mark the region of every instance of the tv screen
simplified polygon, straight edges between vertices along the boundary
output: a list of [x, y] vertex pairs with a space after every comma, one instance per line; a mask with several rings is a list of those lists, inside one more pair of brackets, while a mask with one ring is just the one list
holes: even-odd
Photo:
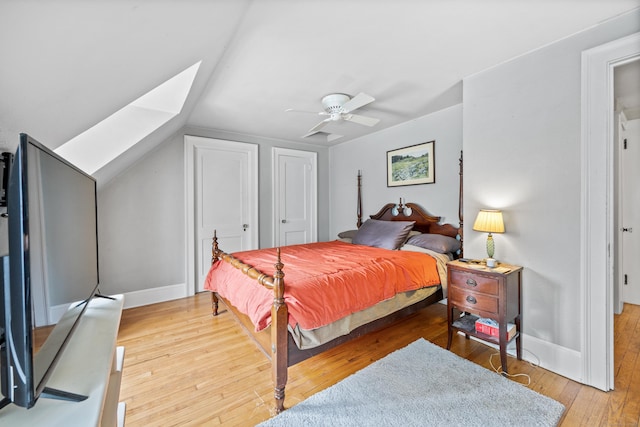
[[[5, 331], [1, 357], [2, 392], [5, 404], [11, 402], [27, 408], [33, 406], [41, 394], [69, 395], [74, 398], [72, 391], [57, 391], [46, 388], [46, 383], [89, 300], [95, 294], [98, 283], [97, 213], [95, 180], [26, 134], [21, 134], [19, 144], [10, 167], [7, 189], [8, 241], [9, 253], [1, 263], [3, 285], [0, 326]], [[42, 346], [35, 351], [33, 333], [37, 318], [51, 321], [53, 308], [62, 308], [64, 313], [55, 326]]]

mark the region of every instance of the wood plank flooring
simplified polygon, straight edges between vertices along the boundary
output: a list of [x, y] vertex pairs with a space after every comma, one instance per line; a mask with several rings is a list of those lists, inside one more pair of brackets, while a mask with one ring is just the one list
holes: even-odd
[[[127, 427], [144, 426], [252, 426], [272, 416], [273, 399], [270, 364], [263, 354], [222, 305], [219, 317], [211, 317], [209, 293], [203, 293], [189, 298], [124, 310], [117, 343], [126, 347], [125, 362], [120, 397], [127, 405], [126, 423]], [[509, 357], [509, 372], [530, 375], [530, 388], [559, 401], [567, 407], [560, 426], [640, 426], [640, 306], [626, 305], [623, 314], [615, 318], [615, 390], [607, 393], [577, 383], [538, 367]], [[447, 346], [446, 305], [436, 304], [384, 330], [363, 337], [291, 367], [286, 392], [285, 406], [290, 407], [392, 352], [422, 337], [442, 347]], [[490, 370], [490, 358], [499, 365], [499, 357], [491, 357], [497, 351], [483, 344], [457, 335], [451, 351]], [[514, 381], [525, 383], [526, 377], [513, 377]]]

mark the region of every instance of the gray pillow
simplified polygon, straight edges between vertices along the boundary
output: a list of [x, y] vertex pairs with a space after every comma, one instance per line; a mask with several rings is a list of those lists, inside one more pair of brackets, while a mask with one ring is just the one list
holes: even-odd
[[428, 249], [440, 253], [456, 253], [461, 247], [460, 241], [452, 237], [438, 234], [421, 234], [409, 238], [406, 243], [412, 245]]
[[368, 219], [359, 229], [352, 240], [352, 244], [357, 244], [383, 248], [394, 250], [402, 246], [405, 242], [409, 233], [414, 225], [415, 221], [385, 221]]
[[358, 231], [359, 230], [347, 230], [349, 231], [345, 231], [338, 233], [338, 237], [340, 238], [353, 239], [353, 238]]

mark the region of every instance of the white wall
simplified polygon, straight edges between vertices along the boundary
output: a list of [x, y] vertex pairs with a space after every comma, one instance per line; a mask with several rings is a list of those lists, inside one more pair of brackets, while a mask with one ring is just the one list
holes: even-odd
[[100, 268], [101, 291], [106, 294], [125, 293], [127, 306], [137, 305], [185, 296], [188, 292], [185, 287], [185, 255], [186, 251], [185, 224], [184, 139], [185, 134], [259, 144], [259, 203], [260, 247], [270, 246], [272, 241], [271, 174], [271, 147], [293, 148], [318, 152], [318, 206], [319, 240], [329, 239], [328, 224], [328, 148], [314, 145], [302, 146], [287, 142], [227, 133], [199, 128], [184, 128], [115, 179], [99, 186], [98, 197], [99, 210]]
[[[458, 225], [459, 159], [462, 143], [462, 105], [460, 104], [394, 127], [332, 147], [329, 151], [330, 167], [330, 193], [331, 197], [330, 222], [330, 230], [331, 238], [335, 238], [338, 232], [356, 228], [357, 184], [357, 171], [362, 170], [363, 220], [376, 213], [387, 203], [393, 202], [397, 203], [400, 197], [409, 202], [417, 203], [428, 210], [429, 214], [442, 216], [443, 221]], [[387, 187], [386, 151], [435, 140], [435, 183], [400, 187]]]
[[496, 236], [496, 258], [525, 266], [523, 289], [523, 328], [526, 335], [571, 351], [580, 351], [580, 295], [579, 278], [581, 183], [581, 52], [640, 30], [640, 11], [620, 17], [464, 80], [465, 216], [465, 255], [482, 257], [486, 235], [472, 231], [473, 217], [481, 207], [500, 208], [505, 212], [506, 234]]
[[179, 137], [174, 136], [110, 182], [98, 189], [99, 258], [101, 292], [107, 294], [116, 294], [158, 288], [185, 283], [185, 268], [184, 185], [183, 148]]

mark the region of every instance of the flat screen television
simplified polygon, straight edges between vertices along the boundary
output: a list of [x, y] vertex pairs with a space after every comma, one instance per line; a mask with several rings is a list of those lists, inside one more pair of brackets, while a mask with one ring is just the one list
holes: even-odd
[[[41, 396], [83, 401], [86, 396], [74, 394], [72, 390], [54, 390], [45, 386], [88, 303], [98, 290], [98, 257], [96, 183], [94, 179], [26, 134], [21, 134], [19, 144], [10, 162], [6, 192], [7, 213], [0, 221], [8, 221], [8, 255], [4, 256], [0, 265], [2, 292], [0, 296], [0, 330], [1, 335], [0, 360], [1, 391], [3, 396], [0, 408], [10, 403], [27, 408], [32, 407]], [[69, 306], [39, 349], [34, 348], [35, 309], [32, 296], [36, 289], [40, 292], [44, 288], [48, 306]]]

